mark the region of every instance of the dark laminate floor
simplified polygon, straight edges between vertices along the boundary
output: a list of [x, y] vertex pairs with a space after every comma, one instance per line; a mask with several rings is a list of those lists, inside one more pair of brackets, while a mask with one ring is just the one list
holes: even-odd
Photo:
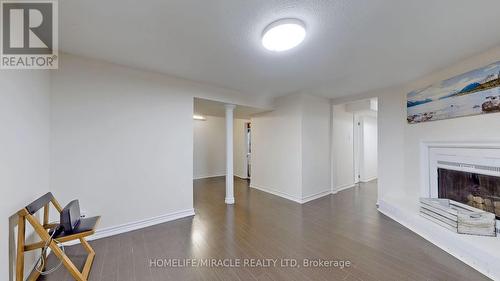
[[[187, 218], [92, 242], [97, 254], [90, 280], [112, 281], [209, 280], [490, 280], [377, 211], [375, 206], [376, 194], [376, 181], [301, 205], [263, 192], [248, 188], [246, 180], [235, 180], [236, 206], [224, 205], [224, 178], [196, 180], [194, 189], [196, 217]], [[227, 268], [149, 268], [149, 258], [294, 258], [301, 262], [303, 258], [342, 259], [351, 260], [352, 266], [348, 268]], [[62, 267], [55, 273], [39, 280], [73, 280]], [[66, 249], [73, 259], [83, 262], [83, 253], [78, 245]]]

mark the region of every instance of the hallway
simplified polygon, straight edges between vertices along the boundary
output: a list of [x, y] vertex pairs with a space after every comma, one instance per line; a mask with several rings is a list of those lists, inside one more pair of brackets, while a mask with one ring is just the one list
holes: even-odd
[[[225, 177], [195, 180], [194, 187], [196, 217], [183, 219], [91, 242], [97, 253], [90, 280], [95, 281], [117, 280], [122, 281], [205, 280], [411, 280], [490, 280], [471, 268], [377, 211], [375, 206], [377, 189], [376, 182], [367, 183], [302, 205], [250, 188], [245, 180], [235, 179], [235, 193], [236, 203], [233, 207], [223, 204]], [[149, 267], [150, 259], [211, 258], [219, 259], [232, 258], [280, 259], [287, 258], [298, 260], [301, 266], [303, 259], [348, 260], [353, 264], [349, 267], [339, 268], [273, 267], [210, 268], [202, 267], [194, 268]], [[62, 269], [51, 275], [40, 280], [71, 280], [67, 272]], [[72, 259], [83, 252], [78, 245], [67, 249]]]

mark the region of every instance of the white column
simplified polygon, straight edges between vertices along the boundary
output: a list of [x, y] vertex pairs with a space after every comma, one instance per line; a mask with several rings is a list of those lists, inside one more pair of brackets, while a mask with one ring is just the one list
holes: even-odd
[[235, 105], [229, 104], [225, 104], [226, 128], [226, 191], [225, 204], [234, 204], [235, 201], [234, 196], [234, 184], [233, 161], [233, 114]]

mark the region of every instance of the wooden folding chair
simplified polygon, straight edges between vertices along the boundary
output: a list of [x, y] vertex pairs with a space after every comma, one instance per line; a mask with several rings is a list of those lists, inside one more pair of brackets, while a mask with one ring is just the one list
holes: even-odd
[[[100, 217], [96, 217], [92, 220], [93, 226], [81, 232], [75, 231], [70, 234], [63, 232], [54, 239], [61, 243], [79, 239], [83, 247], [88, 254], [87, 258], [81, 273], [74, 264], [62, 250], [58, 246], [56, 242], [51, 238], [50, 231], [54, 231], [59, 224], [49, 224], [49, 207], [51, 202], [59, 214], [63, 210], [61, 206], [51, 193], [49, 192], [36, 200], [18, 212], [19, 219], [18, 226], [18, 240], [17, 251], [16, 274], [16, 281], [24, 281], [24, 253], [30, 251], [41, 249], [47, 244], [54, 254], [62, 263], [70, 273], [75, 280], [80, 281], [87, 281], [92, 265], [96, 253], [84, 238], [95, 233], [95, 229]], [[30, 223], [42, 241], [30, 244], [25, 244], [25, 238], [26, 220]], [[37, 280], [41, 273], [36, 270], [33, 270], [27, 280], [32, 281]], [[43, 219], [43, 224], [33, 215], [43, 207], [44, 208]]]

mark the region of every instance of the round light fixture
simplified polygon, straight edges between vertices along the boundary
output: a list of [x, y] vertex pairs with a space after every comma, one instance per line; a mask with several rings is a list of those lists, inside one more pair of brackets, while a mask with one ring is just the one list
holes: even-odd
[[288, 50], [293, 48], [297, 46], [304, 40], [306, 35], [305, 24], [301, 20], [295, 19], [281, 19], [272, 23], [266, 27], [263, 33], [262, 39], [262, 43], [265, 48], [271, 51], [279, 52]]

